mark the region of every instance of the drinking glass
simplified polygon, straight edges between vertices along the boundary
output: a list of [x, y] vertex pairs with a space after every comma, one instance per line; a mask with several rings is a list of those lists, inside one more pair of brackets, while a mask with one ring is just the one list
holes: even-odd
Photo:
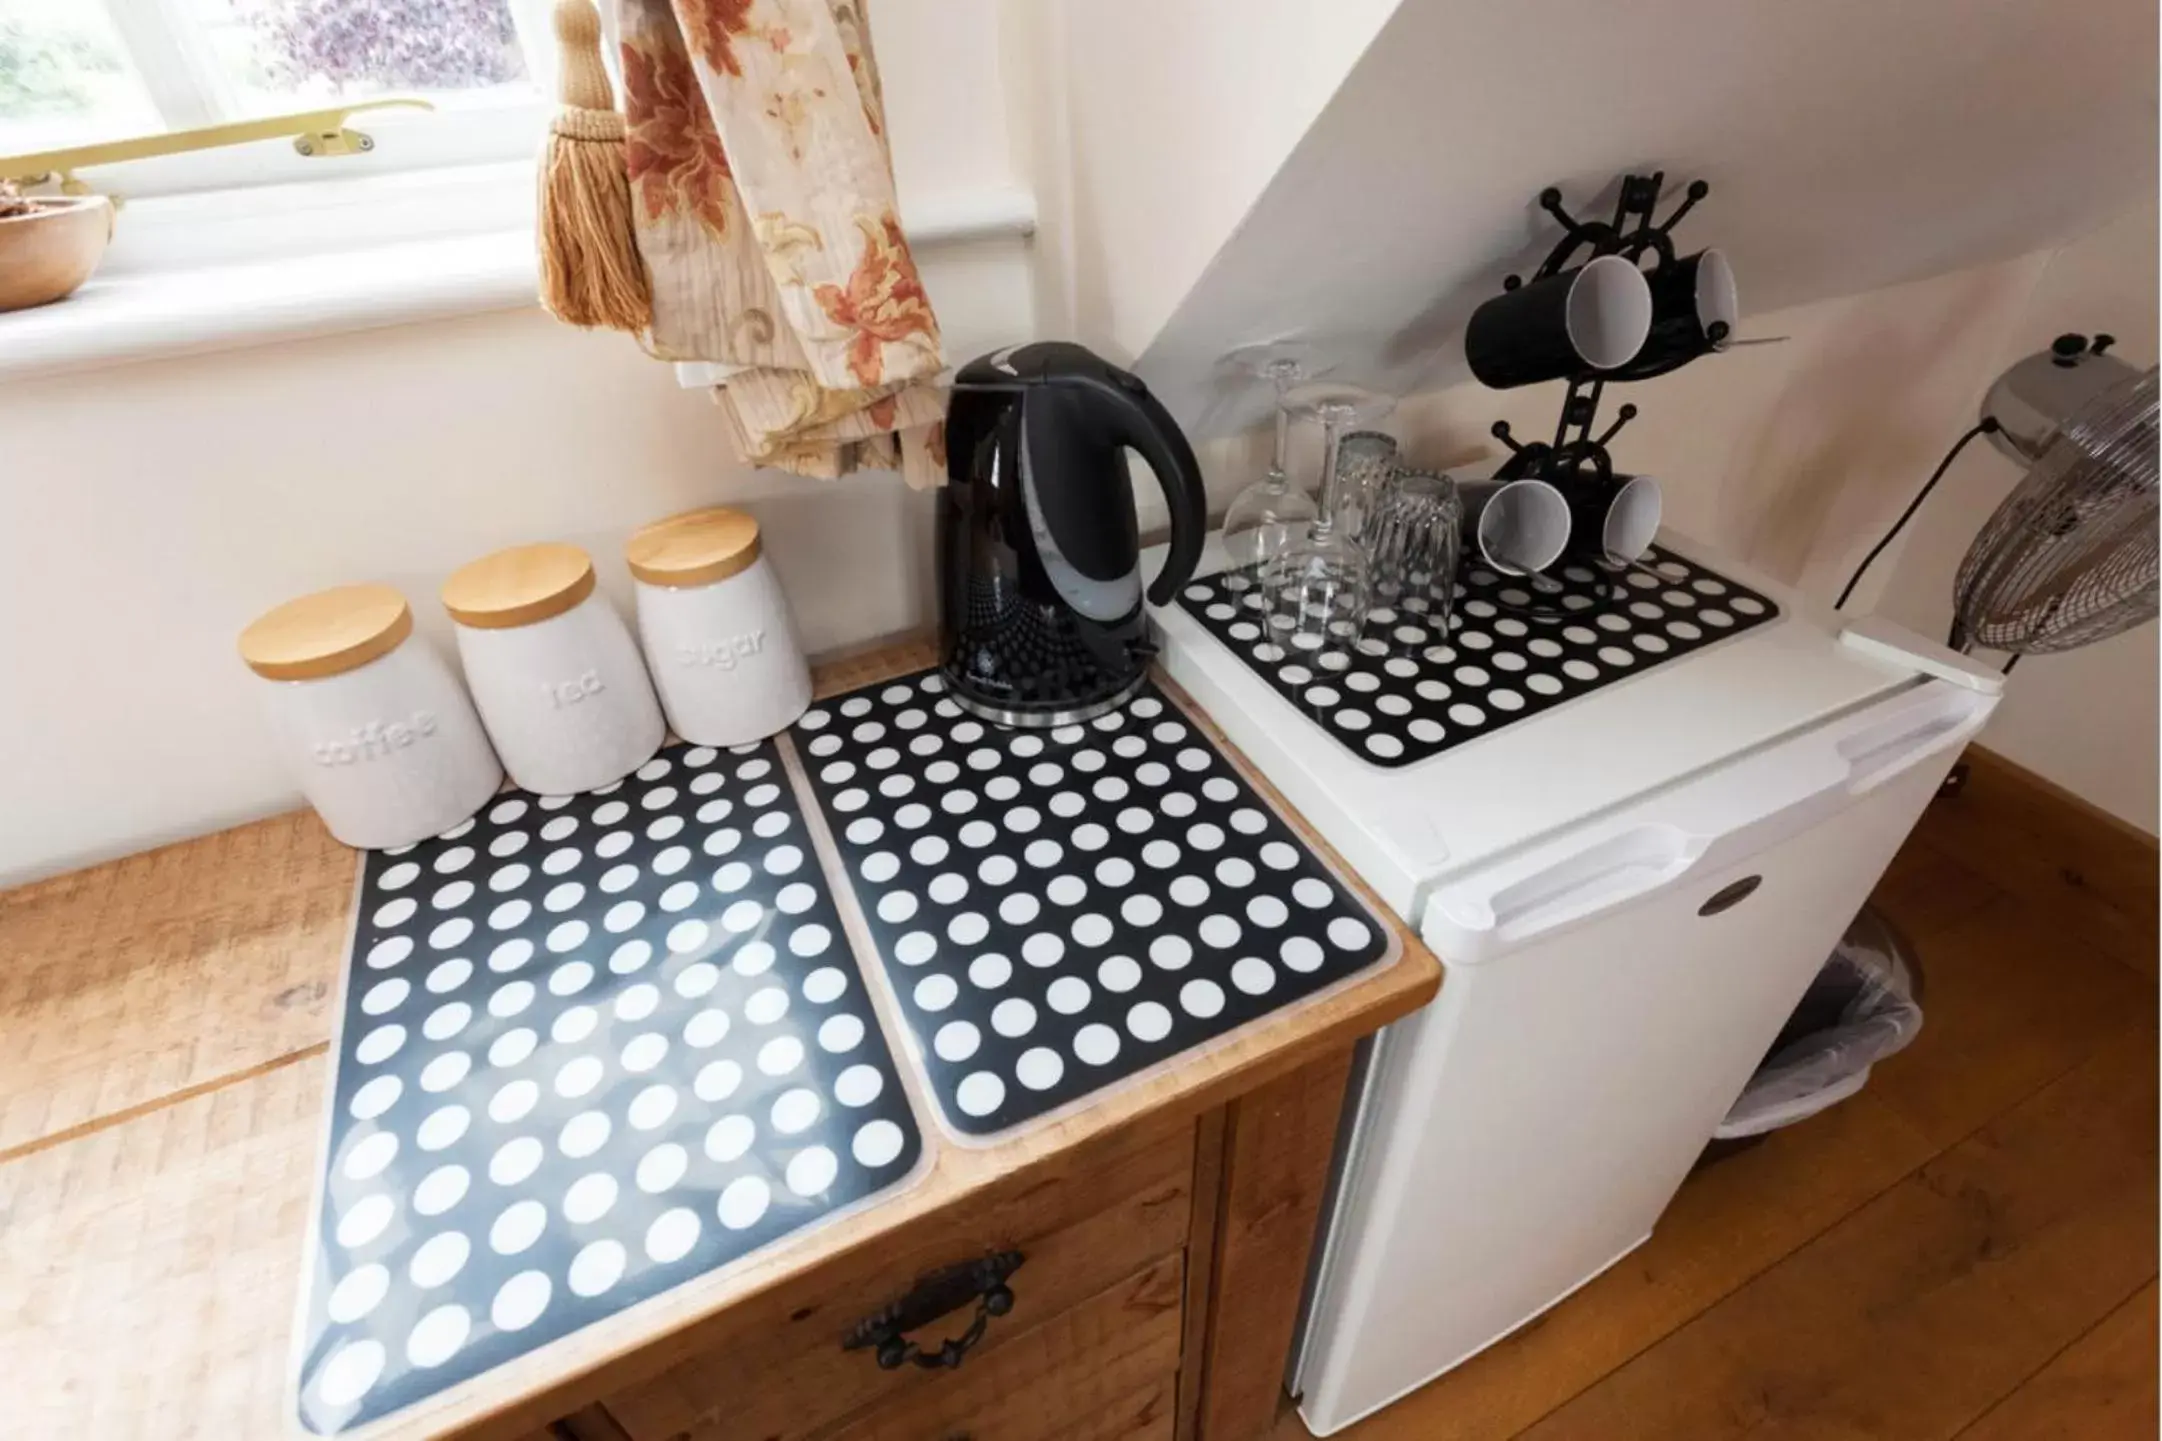
[[1391, 476], [1370, 515], [1367, 538], [1377, 597], [1401, 610], [1425, 616], [1428, 627], [1446, 637], [1452, 612], [1456, 573], [1461, 550], [1463, 504], [1453, 478], [1438, 472], [1398, 468]]
[[1220, 535], [1230, 568], [1255, 567], [1265, 583], [1282, 553], [1307, 533], [1317, 513], [1314, 502], [1290, 481], [1288, 470], [1288, 439], [1290, 412], [1285, 399], [1293, 387], [1316, 376], [1315, 362], [1306, 345], [1281, 342], [1240, 348], [1224, 357], [1224, 363], [1240, 373], [1269, 382], [1274, 388], [1275, 439], [1272, 462], [1264, 477], [1241, 490], [1226, 511]]
[[1340, 465], [1341, 439], [1347, 430], [1380, 419], [1394, 402], [1355, 386], [1307, 386], [1287, 398], [1293, 412], [1319, 420], [1323, 430], [1323, 491], [1317, 517], [1303, 538], [1293, 541], [1280, 556], [1267, 590], [1270, 625], [1276, 642], [1304, 652], [1347, 646], [1357, 640], [1372, 601], [1372, 574], [1366, 551], [1345, 525], [1342, 512], [1343, 471]]
[[1342, 436], [1339, 446], [1337, 467], [1341, 472], [1338, 521], [1350, 535], [1364, 543], [1369, 542], [1368, 527], [1371, 515], [1398, 463], [1398, 443], [1394, 438], [1378, 430], [1356, 430]]

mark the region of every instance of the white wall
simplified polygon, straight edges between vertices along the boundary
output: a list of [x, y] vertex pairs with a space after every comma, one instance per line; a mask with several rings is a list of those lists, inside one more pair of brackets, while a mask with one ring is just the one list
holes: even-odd
[[1123, 364], [1141, 354], [1254, 202], [1401, 0], [1009, 0], [1014, 52], [1028, 57], [1010, 71], [1028, 76], [1015, 108], [1031, 117], [1027, 140], [1042, 222], [1044, 269], [1038, 308], [1056, 333], [1077, 338]]
[[[297, 792], [263, 749], [254, 678], [237, 661], [233, 637], [254, 614], [297, 593], [355, 580], [388, 581], [409, 595], [424, 637], [448, 637], [435, 590], [455, 565], [501, 545], [554, 537], [587, 545], [618, 600], [627, 596], [620, 544], [639, 523], [695, 505], [739, 503], [757, 515], [808, 646], [824, 650], [912, 628], [927, 620], [928, 501], [885, 473], [820, 484], [738, 466], [707, 396], [683, 390], [627, 337], [574, 332], [528, 310], [11, 383], [0, 395], [0, 793], [0, 885], [298, 804]], [[904, 214], [916, 203], [963, 210], [968, 193], [1010, 191], [1024, 175], [1004, 113], [997, 0], [882, 0], [874, 17]], [[1034, 335], [1027, 242], [1008, 240], [926, 248], [918, 257], [954, 358]]]
[[1005, 43], [1008, 10], [1032, 0], [875, 0], [869, 9], [873, 43], [883, 82], [896, 183], [905, 211], [909, 198], [1026, 184], [1028, 172], [1024, 133], [1016, 126], [1010, 105], [1012, 56]]
[[[1701, 0], [1418, 0], [1397, 7], [1172, 313], [1149, 337], [1138, 368], [1184, 421], [1212, 434], [1253, 419], [1206, 385], [1216, 358], [1238, 345], [1290, 335], [1316, 340], [1358, 372], [1403, 394], [1462, 379], [1462, 325], [1509, 270], [1530, 270], [1561, 235], [1533, 198], [1552, 183], [1576, 213], [1611, 216], [1617, 174], [1664, 169], [1673, 188], [1659, 212], [1665, 218], [1687, 179], [1707, 179], [1714, 192], [1676, 231], [1685, 251], [1716, 244], [1732, 256], [1751, 335], [1758, 315], [2021, 255], [2088, 230], [2154, 188], [2157, 8], [2150, 0], [1895, 0], [1719, 4]], [[1145, 275], [1161, 261], [1183, 282], [1182, 248], [1213, 229], [1205, 206], [1154, 195], [1146, 229], [1123, 235], [1117, 275]]]

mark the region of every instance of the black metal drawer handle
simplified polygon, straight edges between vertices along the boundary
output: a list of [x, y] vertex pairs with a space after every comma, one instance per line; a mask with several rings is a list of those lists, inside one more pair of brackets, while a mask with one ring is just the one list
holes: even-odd
[[[921, 1277], [907, 1294], [857, 1323], [842, 1342], [843, 1350], [873, 1349], [878, 1366], [889, 1371], [910, 1362], [923, 1369], [949, 1369], [959, 1366], [968, 1351], [981, 1340], [991, 1318], [1008, 1314], [1015, 1302], [1007, 1281], [1026, 1259], [1019, 1251], [1005, 1251], [951, 1266]], [[963, 1335], [946, 1340], [930, 1352], [904, 1334], [959, 1308], [973, 1298], [978, 1302], [974, 1318]]]

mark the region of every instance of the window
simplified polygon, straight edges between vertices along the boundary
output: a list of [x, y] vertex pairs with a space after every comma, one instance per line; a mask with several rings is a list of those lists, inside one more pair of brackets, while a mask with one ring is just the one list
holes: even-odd
[[436, 109], [365, 112], [348, 122], [377, 141], [371, 154], [328, 160], [306, 160], [285, 138], [83, 172], [90, 184], [134, 196], [516, 158], [534, 153], [554, 64], [545, 0], [0, 0], [0, 156], [74, 146], [387, 97], [421, 97]]

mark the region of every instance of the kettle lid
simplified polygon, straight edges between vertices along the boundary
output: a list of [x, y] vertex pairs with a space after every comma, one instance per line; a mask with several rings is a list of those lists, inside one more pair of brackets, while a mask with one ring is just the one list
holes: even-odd
[[1019, 384], [1054, 382], [1065, 379], [1088, 379], [1115, 384], [1124, 373], [1085, 347], [1069, 341], [1040, 341], [1001, 349], [971, 360], [956, 373], [954, 385], [961, 387], [1007, 388]]

